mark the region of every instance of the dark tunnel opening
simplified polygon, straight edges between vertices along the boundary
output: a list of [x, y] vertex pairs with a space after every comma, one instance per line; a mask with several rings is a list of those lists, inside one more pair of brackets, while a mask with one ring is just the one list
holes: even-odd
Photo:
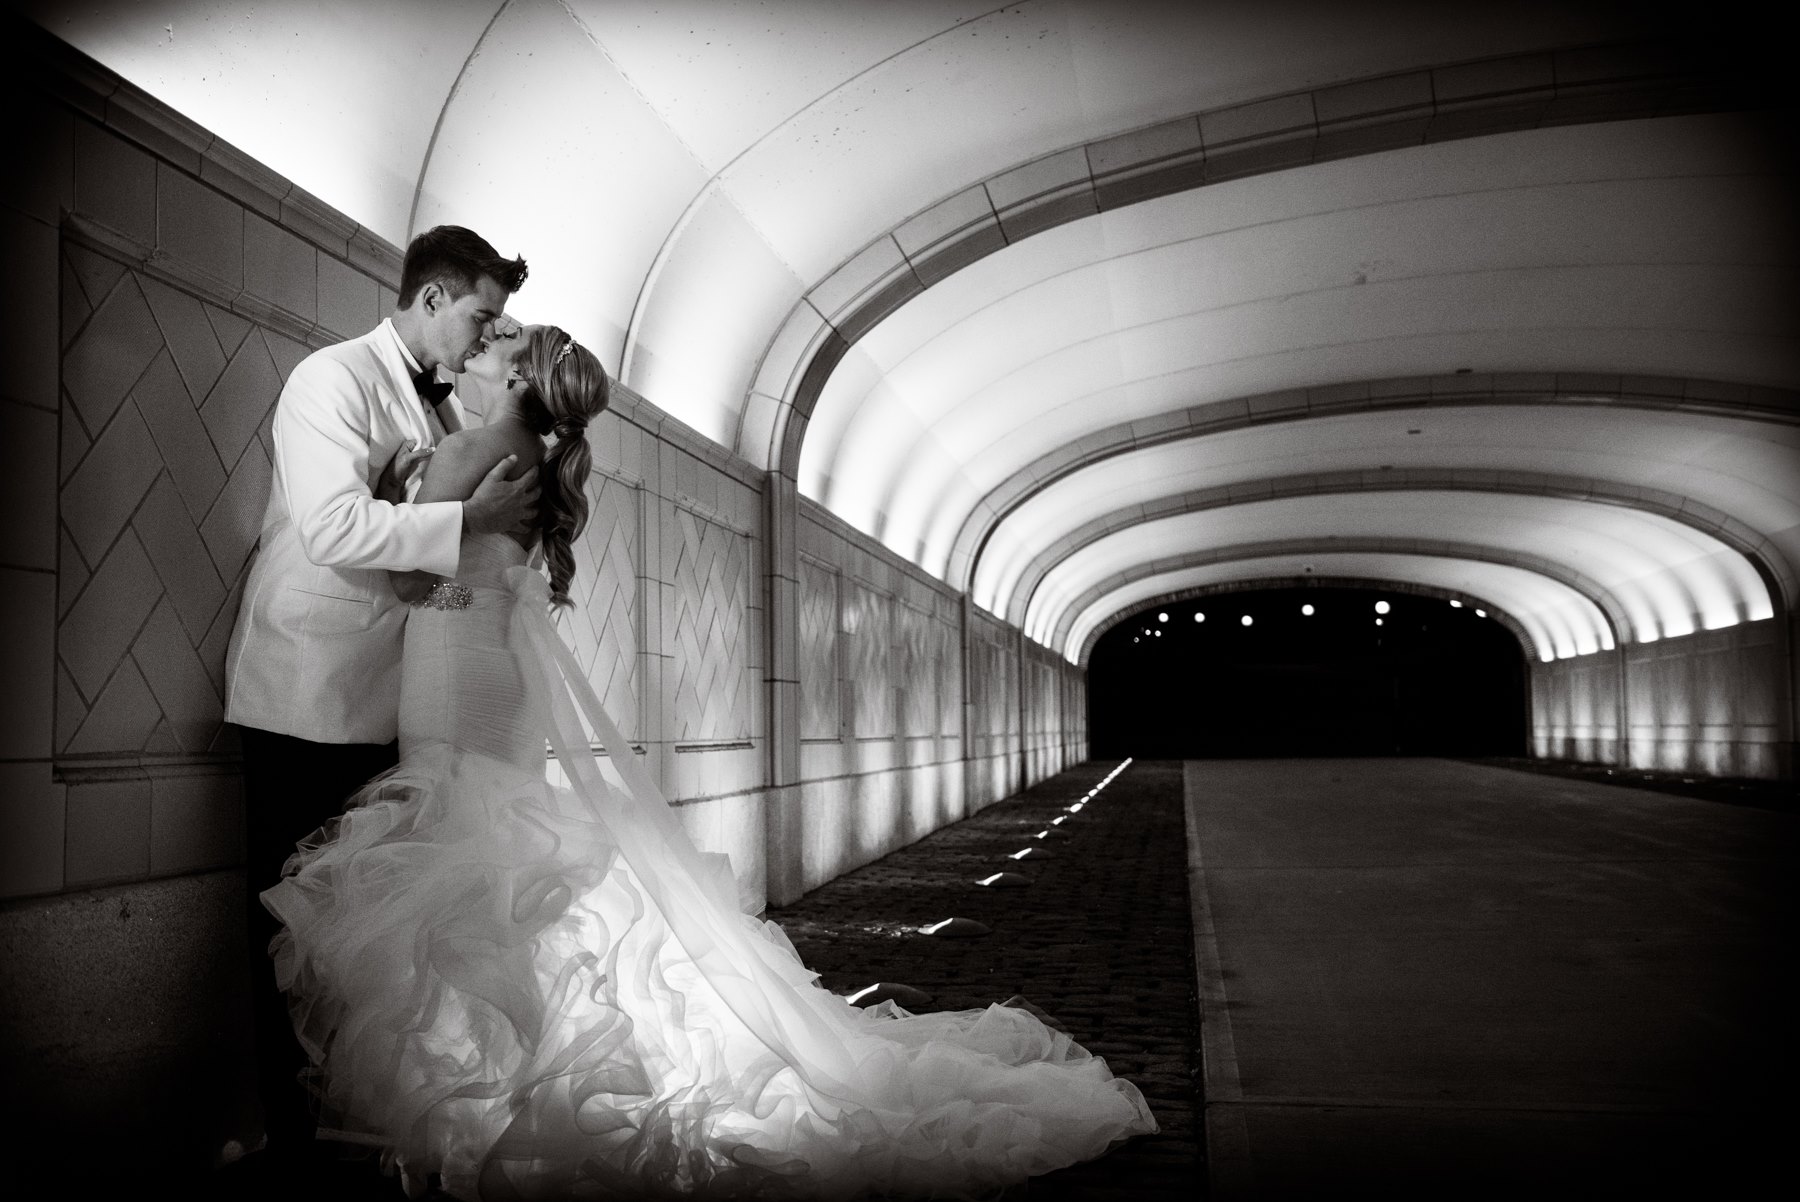
[[1526, 663], [1520, 642], [1504, 625], [1469, 602], [1359, 587], [1286, 587], [1223, 593], [1147, 607], [1118, 622], [1097, 639], [1088, 664], [1089, 723], [1093, 757], [1184, 759], [1332, 756], [1510, 756], [1523, 754], [1526, 742]]

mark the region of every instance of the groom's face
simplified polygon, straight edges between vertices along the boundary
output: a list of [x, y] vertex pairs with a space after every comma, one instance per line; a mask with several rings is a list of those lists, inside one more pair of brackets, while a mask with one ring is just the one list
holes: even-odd
[[493, 336], [495, 320], [501, 316], [507, 297], [505, 289], [494, 279], [478, 276], [474, 290], [454, 299], [440, 284], [427, 285], [427, 339], [439, 362], [453, 372], [461, 372], [467, 359], [481, 351], [487, 340]]

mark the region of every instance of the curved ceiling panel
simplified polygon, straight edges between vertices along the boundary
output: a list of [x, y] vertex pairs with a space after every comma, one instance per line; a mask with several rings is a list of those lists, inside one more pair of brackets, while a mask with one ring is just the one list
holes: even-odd
[[1561, 617], [1554, 616], [1553, 597], [1543, 596], [1535, 613], [1548, 647], [1558, 656], [1585, 654], [1618, 646], [1618, 632], [1629, 629], [1629, 617], [1614, 598], [1591, 577], [1547, 557], [1502, 551], [1480, 545], [1422, 538], [1409, 539], [1399, 546], [1389, 537], [1303, 537], [1191, 550], [1136, 565], [1097, 581], [1069, 605], [1052, 640], [1069, 655], [1068, 626], [1108, 594], [1144, 579], [1216, 564], [1294, 556], [1403, 554], [1452, 562], [1482, 563], [1517, 568], [1556, 583], [1589, 600], [1591, 607], [1578, 611], [1561, 609]]
[[304, 4], [246, 4], [230, 0], [91, 0], [77, 5], [58, 0], [30, 0], [16, 6], [52, 33], [390, 242], [405, 246], [414, 196], [439, 112], [499, 4], [498, 0], [317, 0]]
[[1609, 495], [1622, 504], [1642, 503], [1638, 481], [1655, 481], [1653, 507], [1691, 523], [1704, 508], [1733, 516], [1780, 556], [1770, 569], [1789, 587], [1800, 568], [1800, 428], [1709, 414], [1639, 411], [1622, 421], [1617, 410], [1604, 406], [1489, 405], [1339, 415], [1269, 423], [1130, 450], [1061, 476], [1019, 504], [993, 528], [976, 566], [971, 590], [977, 603], [1016, 622], [1032, 586], [1055, 559], [1075, 548], [1064, 543], [1083, 528], [1123, 525], [1169, 509], [1171, 501], [1192, 496], [1187, 508], [1251, 498], [1287, 483], [1320, 491], [1346, 488], [1320, 476], [1375, 471], [1360, 487], [1391, 489], [1410, 476], [1427, 483], [1447, 470], [1462, 472], [1471, 488], [1511, 472], [1516, 492], [1536, 485], [1539, 491]]
[[[1569, 576], [1589, 579], [1605, 596], [1590, 594], [1598, 604], [1615, 606], [1627, 625], [1620, 637], [1642, 643], [1772, 614], [1768, 592], [1748, 561], [1715, 538], [1655, 514], [1579, 501], [1500, 494], [1421, 491], [1284, 498], [1148, 521], [1099, 539], [1066, 558], [1044, 577], [1027, 611], [1026, 633], [1042, 642], [1071, 652], [1066, 635], [1075, 611], [1086, 608], [1098, 584], [1192, 548], [1226, 548], [1298, 539], [1380, 540], [1400, 551], [1422, 540], [1484, 549], [1493, 558], [1522, 564], [1540, 559], [1564, 565]], [[1604, 636], [1594, 630], [1587, 642], [1601, 646]]]
[[1121, 617], [1160, 598], [1195, 588], [1278, 579], [1354, 577], [1419, 585], [1459, 595], [1506, 613], [1527, 636], [1526, 652], [1544, 662], [1577, 654], [1575, 631], [1605, 628], [1605, 619], [1590, 600], [1565, 584], [1525, 569], [1493, 563], [1391, 552], [1323, 552], [1252, 557], [1169, 571], [1122, 584], [1094, 600], [1073, 619], [1063, 654], [1084, 665], [1095, 639]]
[[504, 253], [521, 253], [531, 262], [531, 277], [508, 308], [522, 320], [558, 323], [593, 348], [608, 366], [617, 363], [639, 287], [674, 217], [706, 180], [707, 172], [617, 65], [560, 4], [527, 1], [504, 6], [443, 109], [434, 148], [420, 183], [416, 229], [447, 222], [475, 227]]
[[[1185, 114], [1423, 67], [1643, 37], [1652, 22], [1627, 12], [1543, 2], [1472, 0], [1449, 22], [1425, 0], [1385, 0], [1353, 6], [1279, 0], [1253, 8], [1140, 0], [1035, 0], [1004, 6], [960, 0], [706, 0], [406, 0], [246, 6], [233, 0], [31, 0], [22, 7], [40, 24], [398, 246], [431, 220], [463, 221], [535, 264], [521, 315], [563, 323], [623, 366], [623, 382], [677, 418], [733, 447], [757, 360], [801, 294], [885, 230], [1012, 165]], [[1505, 77], [1498, 90], [1530, 91], [1536, 80]]]
[[[1614, 39], [1634, 33], [1630, 18], [1554, 5], [1470, 4], [1455, 22], [1430, 21], [1430, 7], [1408, 1], [1349, 7], [1290, 0], [1248, 14], [1232, 6], [1105, 0], [1037, 0], [1017, 5], [829, 3], [787, 5], [779, 25], [811, 25], [806, 35], [776, 34], [763, 4], [725, 4], [718, 19], [696, 16], [692, 39], [675, 38], [653, 6], [585, 4], [596, 36], [708, 166], [712, 179], [671, 229], [639, 303], [623, 372], [626, 383], [691, 423], [689, 406], [711, 406], [702, 429], [745, 405], [757, 359], [801, 294], [887, 231], [1009, 166], [1184, 113], [1412, 67]], [[813, 88], [764, 83], [793, 72]], [[986, 196], [971, 196], [977, 215], [989, 213]], [[1307, 22], [1308, 37], [1292, 37], [1293, 20]], [[721, 250], [720, 232], [740, 245]]]
[[1212, 400], [1339, 380], [1425, 373], [1469, 366], [1485, 371], [1598, 370], [1788, 382], [1800, 377], [1791, 227], [1779, 188], [1744, 184], [1768, 167], [1723, 118], [1686, 118], [1541, 130], [1402, 150], [1211, 186], [1070, 223], [988, 256], [914, 299], [857, 342], [825, 387], [809, 425], [800, 464], [801, 489], [927, 569], [943, 574], [957, 529], [989, 489], [1030, 460], [1110, 425]]
[[[1713, 381], [1584, 373], [1458, 374], [1338, 383], [1250, 396], [1169, 411], [1150, 419], [1117, 423], [1057, 449], [1013, 472], [982, 498], [955, 535], [946, 579], [956, 587], [967, 588], [992, 530], [1022, 503], [1064, 477], [1136, 450], [1259, 426], [1345, 415], [1376, 414], [1427, 420], [1434, 410], [1492, 406], [1543, 409], [1599, 407], [1625, 411], [1619, 419], [1630, 424], [1639, 412], [1695, 414], [1741, 422], [1753, 443], [1756, 463], [1747, 473], [1753, 479], [1780, 479], [1786, 448], [1779, 448], [1765, 470], [1767, 428], [1800, 426], [1800, 392]], [[1738, 518], [1688, 500], [1683, 507], [1688, 517], [1765, 561], [1778, 576], [1786, 557], [1753, 527]], [[1800, 596], [1800, 580], [1784, 581], [1783, 597]], [[1786, 528], [1780, 519], [1760, 523], [1769, 531]]]

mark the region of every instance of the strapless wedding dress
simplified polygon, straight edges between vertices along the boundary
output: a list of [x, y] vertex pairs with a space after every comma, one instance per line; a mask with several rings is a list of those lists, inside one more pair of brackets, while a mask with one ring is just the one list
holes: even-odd
[[[1156, 1125], [1138, 1090], [1064, 1035], [1013, 1006], [914, 1016], [890, 1004], [861, 1010], [819, 986], [778, 927], [741, 914], [728, 861], [697, 851], [604, 713], [547, 617], [547, 585], [512, 539], [486, 535], [465, 540], [458, 580], [409, 615], [404, 658], [400, 766], [359, 791], [343, 816], [303, 845], [264, 901], [284, 925], [272, 948], [322, 1108], [321, 1136], [376, 1145], [415, 1184], [435, 1173], [456, 1198], [727, 1198], [976, 1197], [1086, 1158]], [[546, 782], [547, 739], [570, 785]], [[590, 734], [607, 746], [606, 766], [590, 751]]]

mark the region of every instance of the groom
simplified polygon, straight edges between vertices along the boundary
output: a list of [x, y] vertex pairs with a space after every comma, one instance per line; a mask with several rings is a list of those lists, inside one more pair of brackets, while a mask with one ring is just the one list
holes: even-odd
[[273, 478], [259, 542], [228, 652], [226, 719], [242, 728], [250, 966], [260, 1084], [270, 1151], [281, 1160], [307, 1157], [314, 1125], [296, 1074], [308, 1063], [294, 1036], [267, 949], [277, 927], [258, 895], [276, 883], [297, 842], [339, 814], [348, 795], [395, 762], [404, 608], [389, 585], [387, 572], [419, 570], [454, 577], [463, 533], [505, 532], [535, 520], [536, 473], [509, 483], [510, 458], [491, 471], [468, 501], [396, 505], [375, 496], [383, 474], [403, 451], [428, 452], [446, 433], [462, 428], [462, 408], [436, 370], [456, 372], [494, 336], [494, 324], [528, 273], [524, 260], [502, 258], [486, 240], [462, 227], [438, 226], [416, 237], [406, 251], [396, 311], [367, 335], [314, 352], [291, 372], [275, 409]]

